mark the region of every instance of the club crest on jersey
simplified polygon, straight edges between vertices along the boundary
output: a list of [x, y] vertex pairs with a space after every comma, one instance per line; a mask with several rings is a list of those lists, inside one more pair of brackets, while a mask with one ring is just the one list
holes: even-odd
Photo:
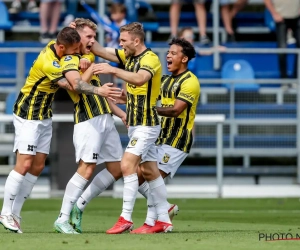
[[177, 89], [179, 85], [178, 81], [177, 83], [174, 83], [172, 89], [172, 90], [174, 93]]
[[134, 66], [133, 72], [137, 72], [139, 68], [140, 64], [139, 66], [139, 62], [136, 62]]
[[64, 60], [64, 61], [68, 61], [72, 59], [72, 56], [66, 56]]
[[57, 68], [60, 68], [60, 66], [58, 62], [57, 61], [53, 61], [53, 66]]
[[138, 140], [138, 138], [132, 138], [131, 142], [130, 140], [130, 145], [133, 146], [135, 146]]
[[164, 154], [162, 161], [165, 163], [169, 163], [168, 162], [170, 158], [170, 155], [166, 153], [165, 152], [165, 156]]

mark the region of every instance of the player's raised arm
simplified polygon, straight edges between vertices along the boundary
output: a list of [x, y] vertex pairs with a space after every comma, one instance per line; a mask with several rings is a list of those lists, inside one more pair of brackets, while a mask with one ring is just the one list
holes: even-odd
[[100, 64], [96, 64], [93, 66], [93, 70], [94, 74], [112, 74], [121, 79], [133, 85], [140, 86], [141, 86], [150, 80], [152, 76], [150, 72], [145, 70], [140, 70], [137, 72], [131, 72], [115, 67], [112, 66], [107, 63], [98, 63]]
[[[115, 48], [104, 47], [100, 45], [96, 40], [91, 49], [92, 53], [93, 53], [98, 56], [109, 61], [114, 62], [120, 63], [120, 61], [116, 54], [116, 52]], [[69, 25], [69, 27], [76, 29], [76, 22], [71, 22]]]
[[109, 61], [114, 62], [120, 63], [120, 61], [116, 54], [116, 49], [114, 48], [104, 47], [100, 45], [96, 40], [91, 49], [91, 50], [94, 54], [100, 57]]

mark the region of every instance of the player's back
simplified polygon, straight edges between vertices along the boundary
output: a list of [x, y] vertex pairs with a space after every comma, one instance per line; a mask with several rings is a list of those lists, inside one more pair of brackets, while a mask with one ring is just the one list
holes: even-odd
[[19, 116], [25, 119], [32, 120], [41, 120], [46, 119], [52, 117], [52, 112], [51, 105], [54, 98], [54, 93], [58, 90], [59, 86], [56, 82], [62, 78], [62, 73], [61, 68], [59, 62], [60, 59], [57, 54], [54, 46], [56, 41], [50, 41], [47, 45], [40, 53], [35, 61], [34, 61], [32, 66], [26, 79], [25, 85], [23, 86], [21, 90], [14, 106], [14, 113]]

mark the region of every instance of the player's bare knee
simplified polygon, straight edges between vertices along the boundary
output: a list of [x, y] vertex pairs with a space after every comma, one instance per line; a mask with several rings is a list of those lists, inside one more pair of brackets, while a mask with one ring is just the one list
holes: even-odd
[[77, 173], [80, 175], [84, 178], [88, 180], [91, 178], [96, 166], [96, 164], [94, 163], [86, 163], [82, 161], [81, 161], [78, 168]]
[[145, 180], [150, 181], [148, 180], [153, 180], [154, 178], [154, 174], [152, 170], [152, 169], [147, 166], [146, 166], [143, 164], [141, 164], [140, 170], [141, 168], [142, 176], [143, 176]]
[[122, 159], [121, 165], [121, 169], [123, 176], [131, 175], [132, 174], [136, 173], [137, 166], [133, 163], [132, 163], [129, 161], [123, 161]]
[[33, 162], [33, 156], [27, 155], [19, 155], [18, 153], [17, 157], [17, 161], [14, 170], [23, 175], [24, 175], [31, 169]]
[[145, 180], [150, 181], [155, 179], [159, 177], [160, 175], [159, 171], [157, 167], [156, 162], [152, 162], [148, 161], [141, 164], [141, 168], [142, 174], [145, 179]]
[[31, 168], [30, 168], [28, 172], [33, 175], [35, 176], [39, 176], [42, 172], [44, 168], [45, 164], [44, 166], [44, 163], [39, 163], [41, 164], [33, 164]]
[[107, 169], [114, 178], [116, 180], [120, 179], [122, 176], [121, 166], [120, 162], [108, 162], [110, 163], [106, 163], [106, 167]]

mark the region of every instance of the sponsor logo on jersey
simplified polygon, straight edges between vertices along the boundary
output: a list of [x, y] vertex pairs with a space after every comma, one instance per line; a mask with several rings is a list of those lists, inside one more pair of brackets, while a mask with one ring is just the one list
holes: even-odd
[[60, 68], [60, 66], [58, 62], [57, 61], [53, 61], [53, 66], [57, 68]]
[[64, 60], [64, 61], [68, 61], [72, 59], [72, 56], [66, 56]]

